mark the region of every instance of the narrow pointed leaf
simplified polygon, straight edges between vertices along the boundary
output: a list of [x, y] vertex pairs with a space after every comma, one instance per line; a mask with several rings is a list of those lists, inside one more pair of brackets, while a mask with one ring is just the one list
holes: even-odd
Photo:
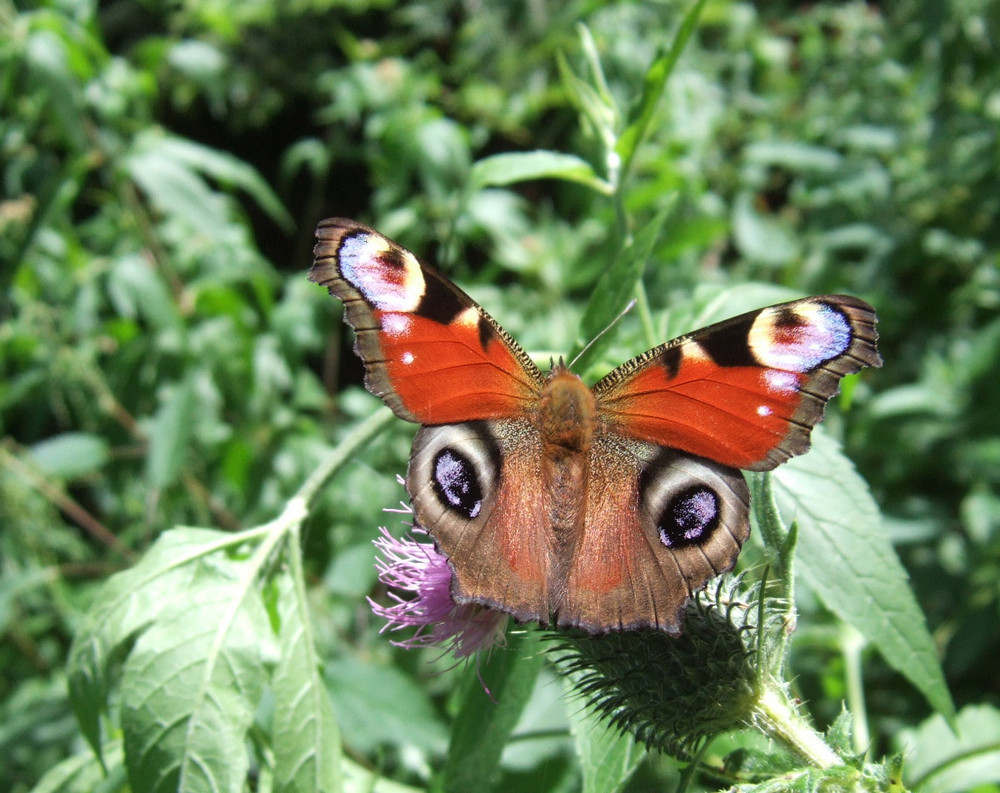
[[495, 651], [479, 668], [469, 666], [463, 691], [461, 708], [453, 726], [447, 761], [440, 787], [445, 793], [462, 793], [473, 790], [485, 793], [494, 787], [500, 773], [500, 757], [532, 691], [543, 661], [536, 636], [522, 633], [510, 635], [507, 649]]
[[670, 46], [659, 55], [647, 71], [645, 76], [642, 96], [616, 146], [616, 150], [622, 162], [622, 179], [627, 174], [632, 160], [648, 128], [671, 73], [697, 25], [705, 0], [697, 0], [686, 14]]
[[279, 636], [281, 656], [273, 678], [274, 708], [272, 744], [275, 758], [275, 790], [281, 793], [335, 793], [341, 789], [341, 754], [339, 733], [329, 695], [322, 681], [306, 603], [298, 595], [302, 590], [285, 575], [280, 583], [281, 630]]
[[158, 489], [166, 487], [175, 481], [181, 470], [193, 431], [196, 405], [193, 379], [190, 377], [177, 384], [157, 413], [152, 426], [147, 464], [151, 484]]
[[475, 163], [471, 170], [470, 179], [471, 187], [475, 190], [490, 186], [499, 186], [537, 179], [550, 178], [583, 184], [603, 194], [610, 194], [611, 186], [599, 177], [588, 162], [574, 155], [550, 151], [537, 150], [530, 152], [517, 152], [497, 154], [482, 159]]
[[[610, 341], [608, 336], [598, 337], [615, 319], [633, 297], [673, 202], [671, 200], [620, 252], [611, 265], [600, 277], [581, 320], [580, 335], [587, 342], [594, 342], [579, 359], [576, 368], [583, 372], [589, 363], [594, 360]], [[579, 343], [569, 358], [574, 359], [582, 347]]]

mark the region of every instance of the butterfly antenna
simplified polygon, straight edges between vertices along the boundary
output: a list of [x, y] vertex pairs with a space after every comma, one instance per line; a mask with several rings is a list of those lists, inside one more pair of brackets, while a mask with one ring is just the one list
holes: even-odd
[[576, 363], [596, 342], [616, 325], [627, 313], [633, 309], [637, 301], [636, 299], [632, 299], [622, 310], [618, 315], [584, 346], [568, 365], [571, 370]]

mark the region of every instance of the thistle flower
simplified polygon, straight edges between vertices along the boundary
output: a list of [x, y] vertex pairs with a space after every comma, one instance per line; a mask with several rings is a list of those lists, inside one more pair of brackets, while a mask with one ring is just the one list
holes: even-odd
[[439, 552], [432, 542], [418, 542], [412, 535], [427, 533], [416, 525], [409, 535], [399, 539], [393, 537], [384, 526], [380, 528], [381, 536], [373, 541], [380, 554], [375, 561], [380, 581], [389, 588], [389, 596], [395, 603], [383, 606], [368, 598], [374, 614], [388, 620], [382, 630], [395, 631], [414, 626], [418, 629], [410, 638], [392, 643], [405, 648], [445, 644], [457, 658], [464, 658], [503, 642], [508, 615], [476, 604], [456, 604], [451, 597], [452, 571], [445, 556]]

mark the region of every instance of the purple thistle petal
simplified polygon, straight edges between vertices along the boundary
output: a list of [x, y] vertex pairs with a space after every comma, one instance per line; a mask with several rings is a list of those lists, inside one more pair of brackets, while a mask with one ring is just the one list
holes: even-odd
[[[432, 543], [421, 543], [409, 536], [395, 539], [385, 527], [380, 527], [381, 536], [373, 541], [380, 553], [375, 562], [380, 581], [390, 588], [389, 596], [395, 603], [384, 606], [368, 599], [374, 613], [387, 621], [382, 630], [394, 631], [407, 627], [417, 626], [415, 634], [407, 640], [392, 642], [406, 648], [436, 644], [448, 644], [457, 658], [465, 657], [503, 640], [507, 614], [474, 604], [456, 604], [451, 597], [452, 572], [447, 559]], [[414, 528], [413, 533], [425, 533], [419, 528]]]

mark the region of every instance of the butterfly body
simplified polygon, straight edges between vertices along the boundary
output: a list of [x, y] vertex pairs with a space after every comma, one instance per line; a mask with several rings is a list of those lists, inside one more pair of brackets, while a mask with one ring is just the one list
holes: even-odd
[[678, 633], [684, 603], [712, 577], [732, 568], [749, 531], [749, 492], [740, 469], [768, 470], [808, 448], [809, 434], [844, 374], [880, 364], [872, 308], [847, 295], [810, 298], [753, 311], [667, 343], [626, 362], [590, 388], [560, 363], [544, 376], [524, 351], [484, 310], [445, 277], [375, 231], [349, 220], [321, 222], [311, 278], [343, 301], [366, 372], [366, 385], [402, 418], [423, 425], [415, 438], [406, 480], [416, 517], [448, 557], [453, 571], [453, 599], [501, 608], [521, 620], [580, 627], [592, 632], [647, 627]]

